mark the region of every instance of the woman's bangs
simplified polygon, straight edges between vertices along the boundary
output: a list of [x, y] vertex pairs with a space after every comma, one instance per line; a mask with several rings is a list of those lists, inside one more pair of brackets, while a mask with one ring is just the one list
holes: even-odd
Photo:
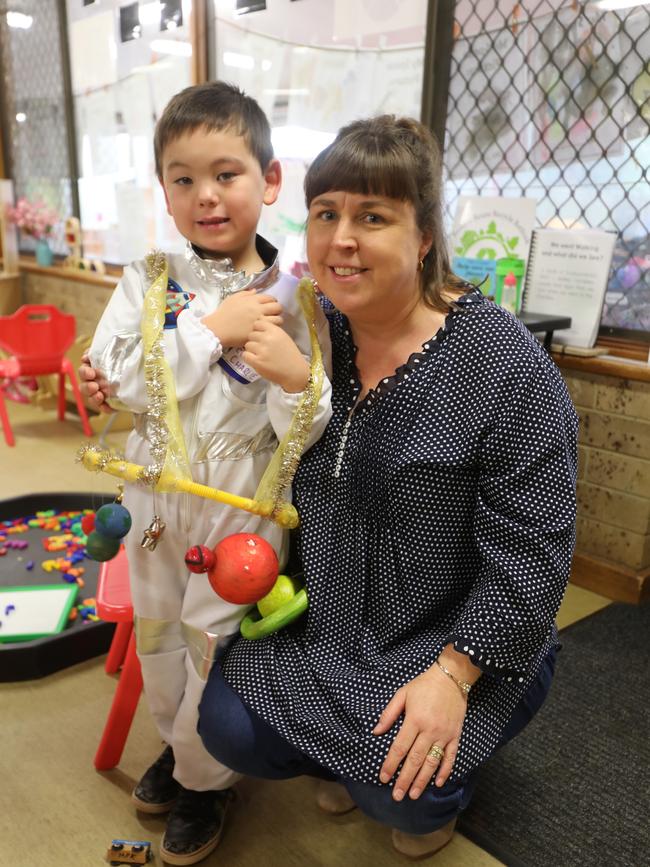
[[396, 153], [371, 153], [347, 147], [338, 149], [335, 143], [322, 159], [312, 165], [305, 180], [305, 192], [308, 206], [314, 198], [326, 192], [334, 190], [356, 194], [382, 196], [399, 200], [416, 201], [416, 193], [414, 186], [415, 173]]

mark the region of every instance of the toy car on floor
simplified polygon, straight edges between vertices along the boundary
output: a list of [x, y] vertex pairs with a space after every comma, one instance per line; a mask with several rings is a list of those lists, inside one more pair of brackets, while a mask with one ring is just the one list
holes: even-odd
[[113, 839], [106, 855], [106, 859], [111, 865], [132, 864], [143, 865], [148, 863], [152, 857], [151, 843], [147, 841], [135, 841], [131, 840]]

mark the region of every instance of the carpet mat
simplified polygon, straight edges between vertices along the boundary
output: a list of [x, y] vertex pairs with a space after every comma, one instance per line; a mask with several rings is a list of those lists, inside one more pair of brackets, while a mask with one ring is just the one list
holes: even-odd
[[509, 867], [641, 867], [650, 863], [650, 607], [613, 604], [563, 630], [554, 680], [546, 703], [522, 733], [493, 756], [482, 768], [474, 798], [458, 824], [461, 832]]

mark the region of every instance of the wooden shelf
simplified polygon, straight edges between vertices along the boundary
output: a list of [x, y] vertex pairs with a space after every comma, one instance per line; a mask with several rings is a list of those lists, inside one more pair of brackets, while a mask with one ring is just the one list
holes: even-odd
[[584, 357], [553, 353], [553, 359], [560, 369], [575, 370], [594, 375], [608, 376], [646, 382], [650, 382], [650, 365], [646, 362], [609, 355], [592, 357]]
[[55, 264], [51, 266], [42, 266], [37, 264], [34, 259], [22, 256], [19, 260], [19, 268], [23, 271], [52, 278], [56, 278], [68, 281], [99, 285], [110, 289], [114, 288], [120, 277], [106, 274], [101, 275], [89, 270], [67, 268], [61, 265]]

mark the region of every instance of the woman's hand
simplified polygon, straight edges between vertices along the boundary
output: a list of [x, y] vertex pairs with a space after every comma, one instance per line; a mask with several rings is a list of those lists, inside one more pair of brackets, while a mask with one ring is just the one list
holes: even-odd
[[[401, 727], [390, 748], [380, 772], [380, 782], [387, 783], [402, 764], [401, 770], [394, 786], [393, 799], [400, 801], [407, 792], [412, 799], [417, 799], [436, 773], [436, 786], [442, 786], [448, 778], [454, 765], [467, 708], [467, 701], [455, 683], [435, 665], [398, 690], [383, 711], [373, 734], [379, 735], [389, 730], [402, 713], [404, 717]], [[445, 752], [441, 759], [429, 754], [435, 745]]]
[[281, 386], [286, 393], [301, 393], [309, 381], [310, 367], [292, 338], [268, 316], [256, 321], [245, 345], [243, 360], [250, 365], [264, 378]]
[[215, 335], [220, 341], [223, 347], [240, 347], [244, 345], [256, 321], [261, 318], [268, 320], [278, 326], [282, 324], [282, 306], [273, 296], [262, 294], [258, 294], [253, 290], [243, 290], [225, 298], [216, 310], [206, 316], [201, 320]]

